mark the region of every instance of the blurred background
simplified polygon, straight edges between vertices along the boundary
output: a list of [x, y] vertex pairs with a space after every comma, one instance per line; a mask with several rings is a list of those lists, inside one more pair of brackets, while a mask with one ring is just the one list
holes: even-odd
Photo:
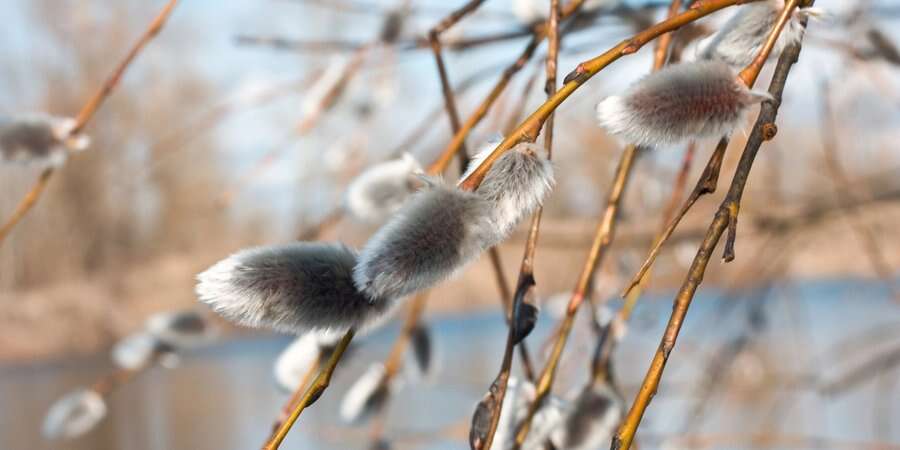
[[[275, 384], [271, 365], [292, 338], [218, 324], [217, 337], [181, 353], [178, 368], [150, 367], [108, 394], [108, 417], [95, 429], [72, 441], [48, 441], [40, 436], [43, 417], [56, 398], [114, 372], [108, 353], [117, 342], [139, 330], [151, 314], [200, 307], [193, 292], [195, 274], [242, 247], [287, 242], [306, 235], [361, 246], [376, 227], [339, 216], [346, 184], [365, 168], [406, 152], [429, 165], [452, 137], [431, 52], [422, 41], [428, 30], [462, 1], [286, 0], [239, 1], [185, 0], [178, 5], [162, 33], [149, 44], [87, 129], [92, 149], [69, 159], [36, 206], [0, 248], [0, 449], [239, 449], [260, 447], [289, 394]], [[641, 448], [900, 448], [900, 234], [900, 130], [900, 5], [890, 0], [852, 2], [820, 0], [829, 16], [810, 23], [800, 60], [788, 81], [775, 139], [763, 145], [743, 200], [736, 262], [710, 265], [657, 395], [637, 436]], [[165, 2], [122, 0], [0, 0], [0, 116], [40, 111], [73, 117]], [[385, 434], [396, 448], [464, 449], [472, 411], [497, 372], [507, 332], [491, 265], [484, 257], [458, 277], [434, 289], [426, 308], [438, 364], [434, 376], [404, 384], [383, 414]], [[652, 45], [600, 72], [557, 110], [554, 155], [558, 185], [546, 205], [535, 271], [542, 310], [537, 331], [528, 339], [538, 362], [585, 259], [623, 145], [596, 127], [592, 113], [597, 101], [628, 86], [651, 68]], [[738, 132], [727, 154], [719, 192], [698, 202], [664, 249], [615, 358], [618, 381], [630, 405], [671, 311], [671, 302], [729, 180], [746, 136]], [[510, 0], [491, 0], [444, 35], [446, 63], [462, 117], [468, 117], [526, 46], [528, 21]], [[645, 257], [677, 179], [685, 147], [642, 153], [625, 195], [615, 241], [598, 273], [592, 301], [617, 310], [621, 290]], [[338, 368], [334, 384], [294, 428], [282, 448], [368, 449], [371, 424], [343, 424], [337, 413], [340, 397], [370, 362], [386, 358], [400, 325], [390, 323], [355, 342], [356, 351]], [[668, 1], [630, 0], [585, 16], [563, 37], [560, 76], [664, 16]], [[546, 47], [539, 46], [467, 141], [470, 153], [542, 104]], [[564, 394], [582, 385], [594, 341], [587, 307], [566, 352], [554, 392]], [[0, 215], [5, 219], [41, 172], [38, 167], [0, 165]], [[507, 277], [514, 280], [522, 257], [526, 225], [498, 248]], [[713, 30], [732, 13], [725, 10], [676, 36], [676, 47]], [[690, 190], [716, 142], [699, 142], [687, 183]], [[758, 84], [766, 88], [773, 67], [766, 68]], [[459, 168], [451, 167], [445, 177], [454, 180]], [[386, 17], [398, 19], [385, 31]]]

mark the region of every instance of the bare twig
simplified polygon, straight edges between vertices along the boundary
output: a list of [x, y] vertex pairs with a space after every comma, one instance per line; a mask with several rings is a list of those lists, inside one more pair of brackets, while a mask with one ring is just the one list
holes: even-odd
[[[81, 109], [76, 117], [76, 123], [70, 134], [74, 135], [80, 133], [118, 84], [127, 69], [150, 40], [154, 38], [162, 28], [179, 0], [170, 0], [155, 18], [126, 55], [119, 63], [100, 88]], [[44, 170], [36, 182], [20, 202], [15, 211], [0, 229], [0, 246], [11, 231], [34, 206], [47, 186], [54, 172], [53, 167]]]
[[583, 62], [565, 78], [564, 83], [557, 93], [545, 102], [511, 133], [507, 136], [469, 177], [459, 185], [466, 190], [475, 190], [495, 160], [518, 143], [524, 141], [534, 141], [543, 124], [554, 110], [576, 90], [604, 68], [621, 57], [635, 53], [645, 44], [658, 37], [724, 8], [738, 4], [748, 3], [756, 0], [706, 0], [695, 3], [690, 9], [672, 18], [659, 23], [622, 42], [606, 52], [590, 60]]
[[[427, 302], [428, 292], [418, 294], [408, 308], [407, 315], [405, 319], [399, 335], [395, 341], [389, 354], [384, 363], [384, 374], [379, 382], [381, 389], [389, 386], [397, 375], [402, 367], [404, 354], [412, 336], [421, 319], [423, 313]], [[372, 442], [376, 442], [383, 436], [384, 428], [382, 421], [376, 420], [373, 425], [371, 436]], [[387, 410], [388, 397], [379, 406], [381, 413]]]
[[[442, 152], [440, 159], [441, 163], [446, 166], [451, 161], [453, 157], [464, 145], [465, 140], [477, 124], [487, 115], [494, 103], [500, 96], [516, 73], [520, 71], [531, 58], [539, 45], [547, 35], [546, 22], [541, 22], [535, 25], [532, 38], [523, 50], [519, 57], [505, 70], [488, 95], [462, 125]], [[584, 0], [572, 0], [561, 13], [560, 20], [564, 20], [577, 12]]]
[[[534, 277], [534, 259], [543, 208], [539, 207], [533, 216], [518, 277], [517, 289], [509, 313], [507, 341], [499, 373], [490, 389], [489, 394], [492, 398], [493, 409], [490, 413], [490, 422], [486, 436], [478, 436], [474, 439], [470, 438], [470, 444], [473, 449], [490, 449], [499, 423], [511, 369], [513, 349], [521, 341], [520, 350], [525, 351], [523, 339], [526, 332], [521, 329], [520, 316], [526, 298], [533, 294], [535, 284]], [[549, 98], [556, 92], [558, 56], [560, 44], [559, 30], [560, 12], [559, 0], [551, 0], [547, 24], [548, 34], [548, 52], [546, 60], [546, 73], [545, 92]], [[544, 136], [548, 159], [552, 158], [553, 132], [553, 117], [548, 120]]]
[[566, 315], [557, 329], [556, 336], [549, 359], [543, 369], [537, 383], [534, 402], [529, 406], [528, 414], [516, 433], [516, 450], [523, 444], [531, 427], [531, 420], [550, 392], [560, 358], [574, 323], [575, 315], [579, 307], [588, 294], [595, 272], [613, 239], [620, 203], [634, 164], [636, 157], [640, 150], [630, 144], [622, 153], [611, 188], [608, 195], [606, 208], [597, 229], [588, 255], [567, 307]]
[[[728, 192], [712, 221], [684, 282], [676, 297], [671, 317], [639, 391], [625, 419], [613, 440], [612, 450], [621, 450], [630, 448], [644, 412], [655, 394], [667, 361], [672, 350], [692, 299], [701, 282], [712, 253], [739, 208], [740, 201], [756, 156], [763, 142], [775, 136], [772, 131], [787, 77], [792, 66], [798, 59], [801, 47], [799, 43], [788, 47], [780, 57], [769, 90], [775, 100], [763, 103], [758, 118], [745, 147]], [[785, 11], [789, 13], [797, 6], [798, 0], [789, 0], [786, 4]]]
[[[729, 141], [728, 137], [721, 138], [696, 186], [677, 216], [672, 219], [660, 239], [656, 240], [649, 254], [638, 271], [627, 286], [623, 295], [627, 297], [630, 293], [645, 277], [646, 273], [655, 261], [662, 247], [683, 218], [699, 198], [703, 195], [713, 193], [716, 189], [719, 173]], [[754, 59], [737, 77], [748, 87], [753, 86], [764, 64], [775, 45], [777, 39], [799, 1], [794, 3], [794, 7], [785, 7], [763, 46]], [[734, 210], [729, 222], [729, 231], [726, 243], [724, 258], [726, 262], [731, 261], [734, 257], [734, 250], [733, 246], [736, 235], [737, 217], [738, 211]], [[778, 131], [774, 128], [767, 130], [772, 134]]]
[[265, 450], [274, 450], [278, 449], [293, 425], [305, 409], [314, 403], [322, 394], [329, 385], [331, 378], [336, 367], [353, 338], [355, 330], [350, 329], [341, 339], [332, 353], [329, 360], [306, 390], [303, 396], [287, 419], [281, 425], [272, 438], [263, 448]]

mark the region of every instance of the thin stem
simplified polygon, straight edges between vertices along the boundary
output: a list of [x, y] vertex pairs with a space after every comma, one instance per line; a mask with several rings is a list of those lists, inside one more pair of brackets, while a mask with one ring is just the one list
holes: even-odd
[[606, 209], [598, 226], [586, 261], [568, 304], [566, 315], [559, 326], [550, 356], [538, 380], [534, 401], [530, 406], [526, 417], [517, 431], [514, 450], [520, 448], [528, 434], [534, 416], [551, 390], [559, 362], [574, 322], [576, 312], [586, 296], [591, 286], [594, 274], [613, 239], [621, 200], [631, 174], [639, 149], [629, 144], [622, 153], [608, 197]]
[[[516, 314], [528, 295], [534, 288], [534, 258], [543, 208], [539, 207], [533, 216], [518, 277], [517, 291], [510, 309], [507, 340], [500, 371], [491, 388], [491, 394], [494, 398], [495, 407], [491, 414], [490, 424], [486, 435], [482, 440], [480, 436], [477, 445], [472, 445], [473, 448], [490, 449], [499, 423], [511, 369], [513, 348], [523, 338], [517, 334], [518, 320]], [[558, 57], [560, 42], [559, 34], [560, 8], [559, 0], [551, 0], [548, 21], [548, 52], [546, 62], [546, 77], [545, 90], [548, 98], [556, 92]], [[548, 120], [544, 144], [547, 151], [548, 159], [552, 158], [553, 130], [553, 116]], [[521, 342], [519, 347], [524, 353], [525, 343]]]
[[590, 60], [580, 63], [575, 70], [568, 75], [559, 91], [536, 110], [495, 148], [494, 150], [470, 176], [459, 184], [462, 188], [468, 190], [475, 190], [496, 159], [521, 141], [534, 141], [543, 124], [554, 110], [574, 92], [600, 71], [623, 56], [635, 53], [645, 44], [658, 37], [724, 8], [734, 5], [748, 3], [760, 0], [705, 0], [694, 4], [690, 9], [674, 17], [659, 23], [625, 40], [606, 52]]
[[351, 329], [343, 336], [335, 348], [331, 356], [326, 364], [318, 374], [304, 394], [301, 400], [290, 415], [279, 428], [271, 439], [263, 448], [265, 450], [274, 450], [278, 449], [293, 425], [305, 409], [315, 402], [329, 386], [332, 375], [338, 363], [354, 337], [355, 330]]
[[[441, 153], [440, 163], [445, 167], [462, 147], [466, 138], [488, 113], [493, 105], [508, 85], [513, 76], [522, 69], [531, 58], [539, 45], [547, 35], [546, 22], [541, 22], [535, 26], [531, 39], [515, 62], [505, 69], [501, 77], [494, 86], [488, 95], [455, 133], [451, 140]], [[560, 15], [560, 20], [564, 20], [577, 12], [584, 0], [574, 0], [567, 4]]]
[[[354, 53], [350, 60], [337, 76], [336, 80], [328, 86], [327, 90], [304, 116], [296, 126], [294, 131], [285, 142], [280, 143], [257, 160], [255, 164], [236, 181], [235, 185], [223, 191], [218, 200], [219, 205], [224, 207], [230, 204], [238, 193], [253, 179], [261, 175], [279, 159], [290, 148], [289, 141], [305, 136], [317, 125], [324, 115], [335, 105], [345, 92], [345, 88], [354, 77], [358, 74], [369, 51], [376, 44], [371, 44], [362, 47]], [[330, 82], [324, 78], [330, 75], [327, 70], [312, 83]]]
[[33, 186], [20, 202], [13, 213], [7, 221], [0, 229], [0, 246], [16, 225], [20, 222], [36, 203], [47, 186], [54, 172], [54, 168], [47, 168], [41, 174]]
[[[673, 32], [662, 34], [656, 41], [656, 47], [654, 51], [653, 68], [657, 70], [665, 65], [673, 37]], [[667, 18], [671, 19], [677, 15], [681, 8], [682, 4], [682, 0], [673, 0], [670, 5], [667, 15]]]
[[[411, 339], [412, 335], [419, 323], [427, 302], [428, 292], [417, 294], [410, 306], [398, 337], [395, 341], [384, 364], [384, 373], [379, 383], [382, 387], [389, 386], [402, 367], [404, 361], [403, 357]], [[382, 438], [385, 430], [384, 423], [379, 417], [374, 420], [370, 434], [372, 442], [376, 442]], [[390, 396], [387, 396], [384, 401], [379, 404], [380, 413], [383, 415], [387, 409], [387, 404]]]
[[76, 117], [76, 125], [71, 131], [72, 135], [80, 133], [118, 84], [127, 69], [144, 48], [161, 30], [177, 4], [179, 0], [170, 0], [150, 24], [134, 45], [109, 76], [101, 87], [94, 95], [82, 108]]
[[633, 289], [646, 280], [648, 271], [656, 259], [662, 247], [672, 235], [683, 218], [701, 196], [714, 193], [716, 189], [721, 167], [724, 160], [724, 155], [729, 143], [728, 138], [722, 138], [713, 152], [700, 178], [688, 198], [674, 217], [669, 220], [665, 228], [655, 239], [650, 251], [638, 271], [631, 280], [623, 293], [623, 297], [629, 297]]
[[[150, 41], [158, 34], [168, 19], [178, 0], [170, 0], [158, 14], [124, 58], [119, 63], [100, 88], [81, 109], [76, 117], [76, 124], [69, 134], [74, 135], [80, 133], [118, 84], [127, 69], [145, 46]], [[35, 205], [48, 184], [54, 172], [54, 168], [48, 168], [43, 171], [35, 183], [22, 199], [14, 212], [0, 229], [0, 246], [4, 241], [11, 231]]]
[[[775, 101], [762, 103], [759, 116], [745, 147], [728, 192], [713, 219], [683, 284], [675, 298], [673, 310], [660, 343], [638, 393], [626, 417], [613, 440], [611, 450], [626, 450], [630, 448], [645, 411], [656, 392], [669, 356], [674, 347], [680, 330], [692, 299], [702, 280], [713, 251], [728, 227], [733, 213], [738, 207], [740, 201], [756, 156], [763, 142], [774, 137], [771, 132], [777, 113], [788, 74], [799, 56], [801, 45], [797, 43], [789, 46], [780, 57], [769, 90]], [[789, 0], [787, 7], [796, 6], [796, 0]]]
[[[668, 240], [683, 218], [701, 196], [715, 192], [718, 178], [725, 152], [729, 143], [729, 138], [723, 137], [719, 142], [710, 159], [703, 174], [686, 202], [677, 216], [672, 219], [660, 238], [655, 240], [653, 247], [645, 260], [624, 291], [623, 295], [628, 297], [633, 289], [646, 277], [647, 272], [655, 261], [662, 247]], [[768, 58], [780, 34], [800, 0], [790, 0], [782, 11], [777, 22], [770, 32], [764, 45], [752, 62], [737, 76], [748, 88], [754, 85], [763, 64]], [[737, 216], [738, 212], [735, 208], [729, 222], [729, 235], [726, 241], [726, 246], [724, 258], [726, 262], [733, 260], [734, 256], [733, 246], [736, 234]]]
[[273, 424], [271, 432], [268, 440], [271, 440], [286, 421], [302, 399], [306, 391], [308, 385], [319, 369], [320, 363], [320, 359], [323, 357], [320, 349], [314, 361], [307, 370], [300, 382], [288, 400], [283, 407], [281, 413], [278, 418]]
[[[604, 328], [598, 342], [591, 365], [591, 375], [594, 380], [608, 380], [607, 368], [619, 336], [619, 330], [627, 324], [635, 306], [642, 293], [643, 289], [650, 277], [650, 271], [646, 271], [639, 279], [634, 289], [630, 290], [625, 297], [625, 301], [610, 323]], [[692, 142], [688, 147], [683, 158], [681, 167], [675, 181], [673, 190], [662, 217], [662, 228], [660, 232], [654, 239], [655, 243], [660, 241], [666, 229], [666, 224], [671, 221], [677, 207], [683, 196], [696, 148], [696, 145]]]

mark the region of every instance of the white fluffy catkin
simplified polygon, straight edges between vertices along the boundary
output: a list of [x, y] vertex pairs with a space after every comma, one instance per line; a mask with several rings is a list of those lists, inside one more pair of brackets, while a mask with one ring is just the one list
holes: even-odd
[[[518, 427], [527, 415], [528, 409], [535, 397], [535, 386], [526, 380], [520, 380], [512, 376], [508, 381], [507, 390], [503, 402], [497, 429], [494, 436], [490, 450], [507, 450], [513, 448]], [[522, 450], [543, 450], [548, 439], [553, 443], [553, 436], [559, 429], [566, 414], [567, 404], [557, 397], [551, 396], [546, 399], [544, 405], [539, 408], [532, 420], [532, 425], [528, 435], [522, 445]]]
[[165, 365], [169, 363], [176, 363], [178, 357], [174, 354], [175, 349], [167, 343], [163, 342], [155, 336], [147, 332], [141, 332], [124, 337], [113, 346], [110, 356], [116, 366], [125, 369], [134, 370], [142, 368], [150, 364], [155, 360], [161, 360]]
[[79, 389], [64, 396], [58, 400], [51, 406], [46, 415], [42, 427], [42, 435], [47, 439], [55, 440], [76, 438], [94, 429], [105, 417], [107, 413], [106, 403], [102, 396], [94, 390], [86, 389]]
[[554, 433], [553, 442], [556, 448], [570, 450], [592, 450], [600, 448], [608, 448], [615, 432], [624, 414], [624, 401], [619, 393], [609, 385], [604, 383], [592, 384], [583, 389], [574, 401], [573, 407], [566, 411], [563, 426], [559, 428], [559, 433]]
[[356, 382], [348, 389], [340, 405], [340, 416], [346, 423], [358, 423], [366, 419], [382, 405], [391, 387], [383, 381], [386, 374], [383, 364], [376, 362], [369, 366], [366, 372], [358, 378]]
[[362, 249], [353, 276], [357, 288], [372, 298], [399, 298], [430, 287], [449, 277], [475, 259], [484, 250], [502, 239], [489, 220], [491, 205], [479, 195], [448, 186], [436, 180], [423, 190], [414, 194], [392, 218], [374, 234]]
[[33, 114], [11, 118], [0, 118], [0, 162], [19, 163], [29, 163], [47, 167], [60, 167], [66, 160], [68, 151], [80, 151], [86, 149], [89, 144], [89, 139], [83, 135], [72, 136], [71, 132], [75, 126], [75, 120], [70, 118], [62, 118], [41, 114]]
[[346, 209], [354, 217], [364, 222], [371, 223], [380, 223], [396, 212], [416, 189], [416, 175], [422, 173], [422, 169], [418, 162], [409, 154], [405, 154], [400, 158], [375, 165], [362, 173], [351, 182], [347, 189], [346, 196]]
[[203, 314], [195, 310], [184, 310], [180, 311], [168, 311], [155, 314], [148, 318], [145, 324], [145, 329], [159, 340], [179, 349], [189, 348], [209, 341], [216, 333], [215, 327]]
[[316, 361], [321, 358], [325, 348], [335, 343], [339, 334], [327, 333], [308, 332], [298, 337], [281, 352], [275, 361], [273, 369], [275, 379], [279, 386], [286, 391], [292, 392], [298, 388], [303, 378]]
[[363, 326], [389, 311], [396, 298], [377, 295], [366, 297], [355, 288], [352, 273], [357, 261], [356, 254], [346, 246], [336, 243], [296, 242], [287, 244], [247, 249], [231, 255], [197, 276], [196, 292], [200, 300], [208, 305], [225, 318], [242, 325], [268, 328], [287, 333], [301, 333], [313, 330], [339, 332]]
[[[475, 192], [491, 204], [491, 220], [494, 227], [501, 235], [507, 236], [523, 218], [531, 215], [543, 202], [552, 189], [555, 183], [552, 164], [544, 147], [533, 143], [520, 143], [500, 156], [494, 163]], [[475, 161], [482, 161], [487, 156], [480, 154], [475, 157]], [[481, 151], [489, 153], [493, 150], [492, 146]]]
[[[741, 69], [750, 64], [762, 48], [778, 17], [784, 6], [784, 0], [764, 0], [739, 7], [736, 13], [714, 34], [699, 42], [696, 58], [702, 60], [720, 60], [736, 69]], [[804, 28], [801, 24], [801, 17], [807, 14], [818, 14], [818, 10], [810, 9], [797, 9], [782, 31], [769, 57], [774, 59], [789, 45], [799, 41], [803, 36]]]
[[726, 136], [739, 126], [745, 114], [752, 105], [772, 98], [768, 93], [750, 90], [737, 78], [735, 73], [727, 64], [717, 61], [703, 61], [673, 65], [646, 76], [632, 86], [621, 96], [610, 96], [597, 105], [597, 116], [599, 124], [609, 132], [633, 144], [643, 146], [667, 146], [694, 139]]

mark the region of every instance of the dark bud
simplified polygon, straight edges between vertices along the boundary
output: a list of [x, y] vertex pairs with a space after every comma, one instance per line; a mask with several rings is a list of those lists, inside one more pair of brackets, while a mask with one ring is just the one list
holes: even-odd
[[420, 374], [427, 375], [431, 369], [433, 356], [431, 335], [429, 329], [424, 324], [417, 324], [412, 330], [410, 336], [410, 340], [413, 352], [414, 361]]
[[532, 275], [528, 274], [521, 279], [514, 298], [512, 319], [513, 333], [513, 344], [517, 345], [529, 335], [535, 327], [539, 310], [533, 303], [532, 297], [535, 281]]
[[490, 430], [492, 418], [495, 414], [499, 414], [498, 408], [500, 404], [498, 397], [500, 389], [499, 379], [494, 381], [484, 398], [479, 402], [473, 415], [469, 437], [469, 442], [471, 450], [484, 450], [488, 434]]

